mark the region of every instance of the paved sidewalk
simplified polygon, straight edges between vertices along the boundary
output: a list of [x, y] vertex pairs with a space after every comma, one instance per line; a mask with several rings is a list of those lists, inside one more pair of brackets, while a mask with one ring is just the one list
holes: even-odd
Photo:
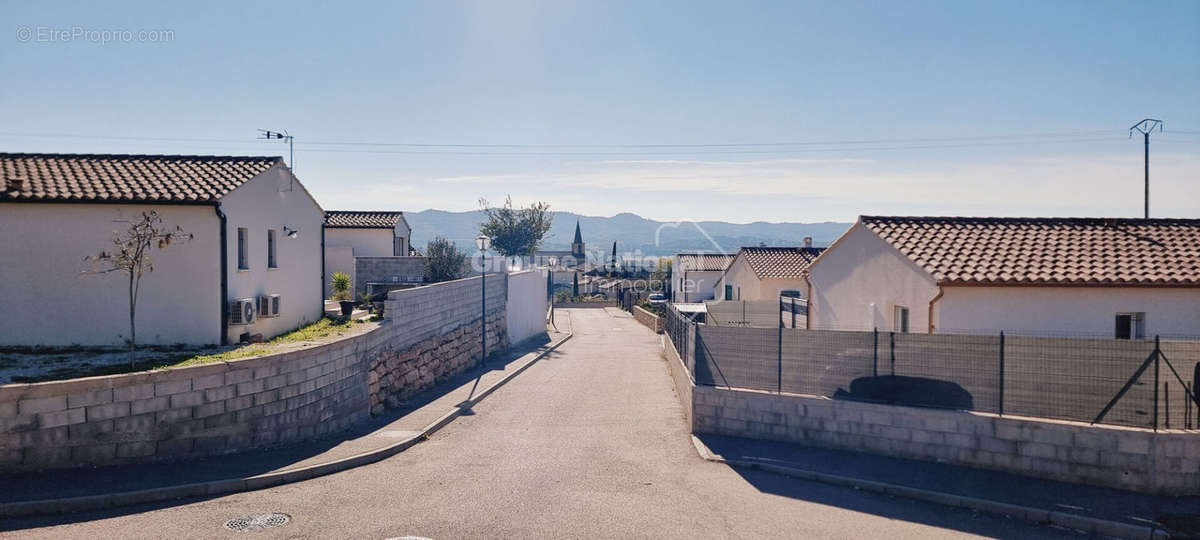
[[933, 462], [919, 461], [855, 452], [834, 450], [787, 443], [711, 435], [696, 435], [713, 454], [732, 461], [766, 464], [872, 482], [889, 484], [1058, 512], [1062, 512], [1137, 525], [1163, 527], [1200, 536], [1200, 497], [1160, 497], [1106, 488], [1067, 483]]
[[555, 325], [545, 336], [528, 340], [501, 354], [491, 356], [486, 365], [459, 375], [411, 399], [401, 408], [390, 410], [350, 430], [304, 443], [224, 456], [181, 462], [48, 471], [0, 476], [0, 503], [100, 495], [238, 478], [288, 471], [325, 463], [384, 448], [417, 434], [433, 423], [506, 376], [521, 368], [544, 351], [563, 340], [569, 332], [570, 323], [568, 313], [556, 313]]

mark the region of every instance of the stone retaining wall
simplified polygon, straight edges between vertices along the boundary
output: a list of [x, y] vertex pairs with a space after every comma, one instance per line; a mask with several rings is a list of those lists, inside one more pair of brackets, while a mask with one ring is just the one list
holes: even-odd
[[[0, 385], [0, 472], [165, 461], [232, 453], [313, 438], [345, 430], [388, 402], [397, 403], [479, 363], [480, 357], [479, 329], [481, 290], [478, 277], [389, 293], [386, 309], [387, 319], [372, 331], [306, 349], [220, 363], [156, 371], [42, 383]], [[507, 278], [503, 274], [488, 277], [488, 352], [500, 352], [507, 347], [506, 316]]]
[[656, 333], [662, 334], [663, 330], [663, 323], [662, 318], [647, 310], [639, 306], [634, 306], [633, 311], [633, 315], [638, 322], [651, 329]]

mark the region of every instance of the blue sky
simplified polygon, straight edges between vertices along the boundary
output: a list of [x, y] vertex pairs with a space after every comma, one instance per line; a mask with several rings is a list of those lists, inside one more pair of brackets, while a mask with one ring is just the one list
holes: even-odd
[[[282, 143], [255, 141], [256, 128], [287, 129], [297, 137], [296, 172], [325, 208], [471, 210], [480, 198], [549, 201], [554, 209], [604, 216], [626, 211], [657, 219], [713, 219], [739, 222], [851, 220], [860, 214], [1140, 216], [1143, 147], [1127, 137], [1127, 127], [1146, 116], [1162, 118], [1168, 130], [1152, 141], [1152, 213], [1159, 216], [1197, 217], [1200, 200], [1200, 2], [392, 2], [376, 4], [276, 3], [91, 3], [2, 1], [0, 13], [8, 37], [1, 38], [0, 149], [12, 151], [287, 155]], [[170, 40], [98, 43], [85, 37], [47, 42], [45, 32], [83, 30], [171, 31]], [[529, 146], [406, 146], [401, 144]], [[747, 144], [755, 146], [661, 146]]]

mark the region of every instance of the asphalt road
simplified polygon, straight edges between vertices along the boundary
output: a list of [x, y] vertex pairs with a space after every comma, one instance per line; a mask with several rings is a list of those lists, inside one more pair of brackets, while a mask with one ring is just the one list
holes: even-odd
[[[977, 536], [1024, 538], [1077, 536], [1071, 532], [997, 517], [729, 467], [701, 460], [692, 445], [661, 354], [658, 338], [627, 315], [597, 308], [571, 311], [575, 337], [431, 439], [380, 463], [291, 485], [205, 500], [87, 514], [0, 522], [3, 537], [42, 538], [382, 538], [413, 536], [432, 538], [923, 538]], [[231, 517], [279, 511], [292, 516], [287, 525], [253, 532], [231, 532], [222, 526]]]

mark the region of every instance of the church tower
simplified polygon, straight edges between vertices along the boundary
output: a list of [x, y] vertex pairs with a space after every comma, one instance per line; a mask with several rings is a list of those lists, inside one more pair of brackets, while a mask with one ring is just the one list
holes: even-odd
[[579, 222], [577, 221], [574, 237], [571, 247], [571, 251], [572, 255], [579, 263], [583, 263], [586, 259], [585, 250], [585, 245], [583, 241]]

